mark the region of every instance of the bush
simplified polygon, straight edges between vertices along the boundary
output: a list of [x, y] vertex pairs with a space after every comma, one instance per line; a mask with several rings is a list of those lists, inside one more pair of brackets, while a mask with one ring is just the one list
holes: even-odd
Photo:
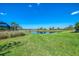
[[75, 25], [75, 32], [79, 32], [79, 23], [78, 21]]

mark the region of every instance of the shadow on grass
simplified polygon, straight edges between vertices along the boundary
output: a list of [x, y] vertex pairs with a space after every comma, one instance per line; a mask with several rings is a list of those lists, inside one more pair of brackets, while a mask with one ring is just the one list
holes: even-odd
[[0, 56], [5, 56], [6, 54], [11, 52], [12, 51], [8, 51], [0, 53]]
[[[7, 50], [10, 48], [17, 46], [19, 46], [23, 45], [23, 43], [19, 41], [15, 42], [11, 42], [7, 44], [1, 45], [0, 48], [0, 56], [5, 56], [5, 54], [12, 52], [10, 51], [6, 51]], [[5, 50], [6, 52], [4, 52]]]

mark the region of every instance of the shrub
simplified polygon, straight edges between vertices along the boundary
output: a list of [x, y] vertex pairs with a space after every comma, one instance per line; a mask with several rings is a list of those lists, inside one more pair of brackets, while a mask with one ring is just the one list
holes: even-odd
[[75, 25], [75, 32], [79, 32], [79, 23], [78, 21]]

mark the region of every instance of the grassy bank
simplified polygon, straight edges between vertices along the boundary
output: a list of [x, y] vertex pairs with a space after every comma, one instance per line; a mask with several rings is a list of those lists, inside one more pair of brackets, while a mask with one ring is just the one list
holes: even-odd
[[[50, 56], [55, 56], [53, 55], [60, 56], [64, 56], [62, 55], [67, 56], [65, 55], [69, 56], [73, 56], [74, 54], [74, 56], [78, 55], [79, 57], [79, 33], [73, 33], [65, 32], [61, 32], [61, 33], [47, 34], [29, 34], [25, 36], [12, 38], [7, 39], [3, 40], [0, 41], [0, 45], [9, 44], [7, 43], [14, 42], [18, 42], [18, 41], [22, 43], [22, 45], [18, 45], [20, 46], [16, 45], [2, 51], [0, 51], [0, 53], [4, 53], [6, 54], [4, 55], [10, 55], [8, 56], [12, 55], [17, 56], [17, 55], [22, 56], [44, 56], [42, 55], [47, 56], [45, 55]], [[10, 52], [6, 53], [4, 52], [6, 52], [8, 51]]]

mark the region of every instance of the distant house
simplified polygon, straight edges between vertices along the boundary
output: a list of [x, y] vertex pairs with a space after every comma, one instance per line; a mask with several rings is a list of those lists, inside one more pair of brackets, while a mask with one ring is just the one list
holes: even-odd
[[6, 23], [4, 22], [0, 22], [0, 30], [10, 30], [10, 26]]

